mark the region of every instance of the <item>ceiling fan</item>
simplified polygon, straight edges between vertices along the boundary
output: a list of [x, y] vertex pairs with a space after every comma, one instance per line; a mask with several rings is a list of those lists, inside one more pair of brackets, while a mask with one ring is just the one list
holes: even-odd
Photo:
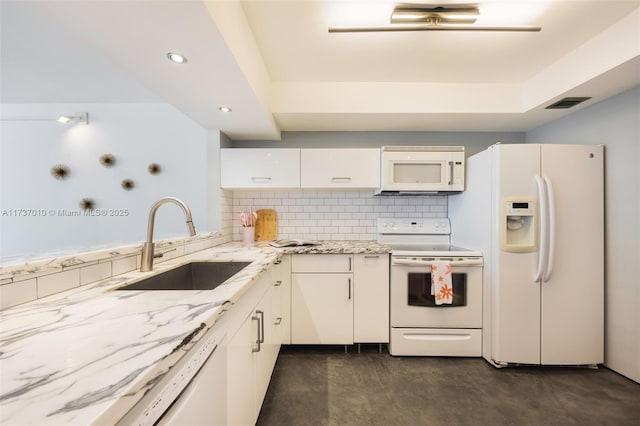
[[402, 4], [396, 6], [392, 12], [389, 25], [383, 26], [337, 27], [328, 27], [328, 33], [369, 32], [417, 31], [502, 31], [535, 32], [541, 31], [541, 27], [535, 26], [478, 26], [474, 25], [480, 13], [477, 5], [462, 4], [441, 6], [418, 4]]

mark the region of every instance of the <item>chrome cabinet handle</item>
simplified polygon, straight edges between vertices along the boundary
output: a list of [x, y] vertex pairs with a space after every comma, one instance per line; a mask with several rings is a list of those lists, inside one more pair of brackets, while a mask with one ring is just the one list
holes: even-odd
[[252, 347], [252, 352], [260, 352], [261, 348], [260, 333], [260, 318], [256, 316], [252, 316], [251, 319], [253, 321], [257, 321], [257, 329], [258, 337], [255, 343], [257, 344], [257, 348]]
[[380, 257], [379, 255], [365, 255], [364, 258], [367, 259], [376, 259]]
[[348, 271], [351, 271], [352, 269], [352, 259], [350, 255], [348, 258], [348, 263], [349, 263], [348, 267]]
[[280, 258], [278, 259], [274, 262], [275, 265], [279, 265], [283, 262], [282, 261]]
[[268, 176], [252, 176], [251, 178], [252, 182], [259, 183], [270, 183], [272, 178]]
[[280, 325], [282, 321], [282, 317], [279, 317], [274, 321], [274, 325]]
[[332, 177], [331, 180], [333, 182], [339, 183], [343, 183], [350, 182], [352, 178], [347, 176], [335, 176], [337, 177]]
[[351, 300], [351, 285], [352, 283], [351, 278], [348, 278], [348, 299]]
[[281, 286], [282, 282], [281, 280], [277, 280], [276, 282], [275, 280], [274, 286], [276, 287]]
[[259, 337], [259, 343], [264, 343], [265, 339], [264, 334], [264, 312], [260, 310], [256, 310], [256, 314], [260, 315], [260, 320], [259, 322], [260, 326], [259, 332], [260, 330]]

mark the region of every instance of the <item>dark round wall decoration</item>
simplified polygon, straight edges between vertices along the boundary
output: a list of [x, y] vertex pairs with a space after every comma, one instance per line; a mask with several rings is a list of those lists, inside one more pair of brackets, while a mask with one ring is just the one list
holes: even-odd
[[151, 175], [155, 175], [160, 173], [161, 169], [161, 167], [160, 165], [156, 163], [153, 163], [148, 166], [148, 171]]
[[79, 203], [80, 208], [83, 210], [94, 210], [95, 206], [95, 201], [89, 198], [83, 198]]
[[135, 184], [133, 180], [129, 179], [126, 179], [121, 182], [121, 186], [123, 189], [128, 191], [134, 188], [135, 186]]
[[111, 167], [115, 165], [116, 161], [115, 157], [111, 154], [105, 154], [100, 157], [100, 163], [105, 167]]
[[70, 174], [70, 170], [67, 166], [62, 164], [59, 164], [53, 167], [52, 167], [50, 171], [53, 177], [60, 180], [65, 180]]

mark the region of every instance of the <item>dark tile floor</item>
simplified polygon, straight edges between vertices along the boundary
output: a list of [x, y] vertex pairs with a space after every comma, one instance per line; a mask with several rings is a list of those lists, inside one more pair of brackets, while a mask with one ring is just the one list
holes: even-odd
[[364, 348], [359, 355], [352, 345], [346, 355], [343, 347], [319, 347], [283, 346], [258, 421], [257, 425], [434, 425], [616, 425], [640, 425], [640, 385], [607, 369], [545, 368], [524, 367], [496, 369], [481, 358], [391, 357], [385, 349], [380, 355], [377, 346]]

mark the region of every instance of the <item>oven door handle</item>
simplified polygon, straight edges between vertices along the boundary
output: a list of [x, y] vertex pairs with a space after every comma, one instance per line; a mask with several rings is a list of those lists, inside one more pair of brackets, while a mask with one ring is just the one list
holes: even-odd
[[[394, 258], [392, 255], [392, 260], [391, 262], [392, 266], [396, 265], [401, 266], [405, 265], [412, 266], [430, 266], [436, 261], [432, 259], [406, 258]], [[468, 259], [453, 260], [449, 261], [450, 265], [454, 267], [459, 266], [482, 266], [483, 262], [481, 258], [470, 258]]]

